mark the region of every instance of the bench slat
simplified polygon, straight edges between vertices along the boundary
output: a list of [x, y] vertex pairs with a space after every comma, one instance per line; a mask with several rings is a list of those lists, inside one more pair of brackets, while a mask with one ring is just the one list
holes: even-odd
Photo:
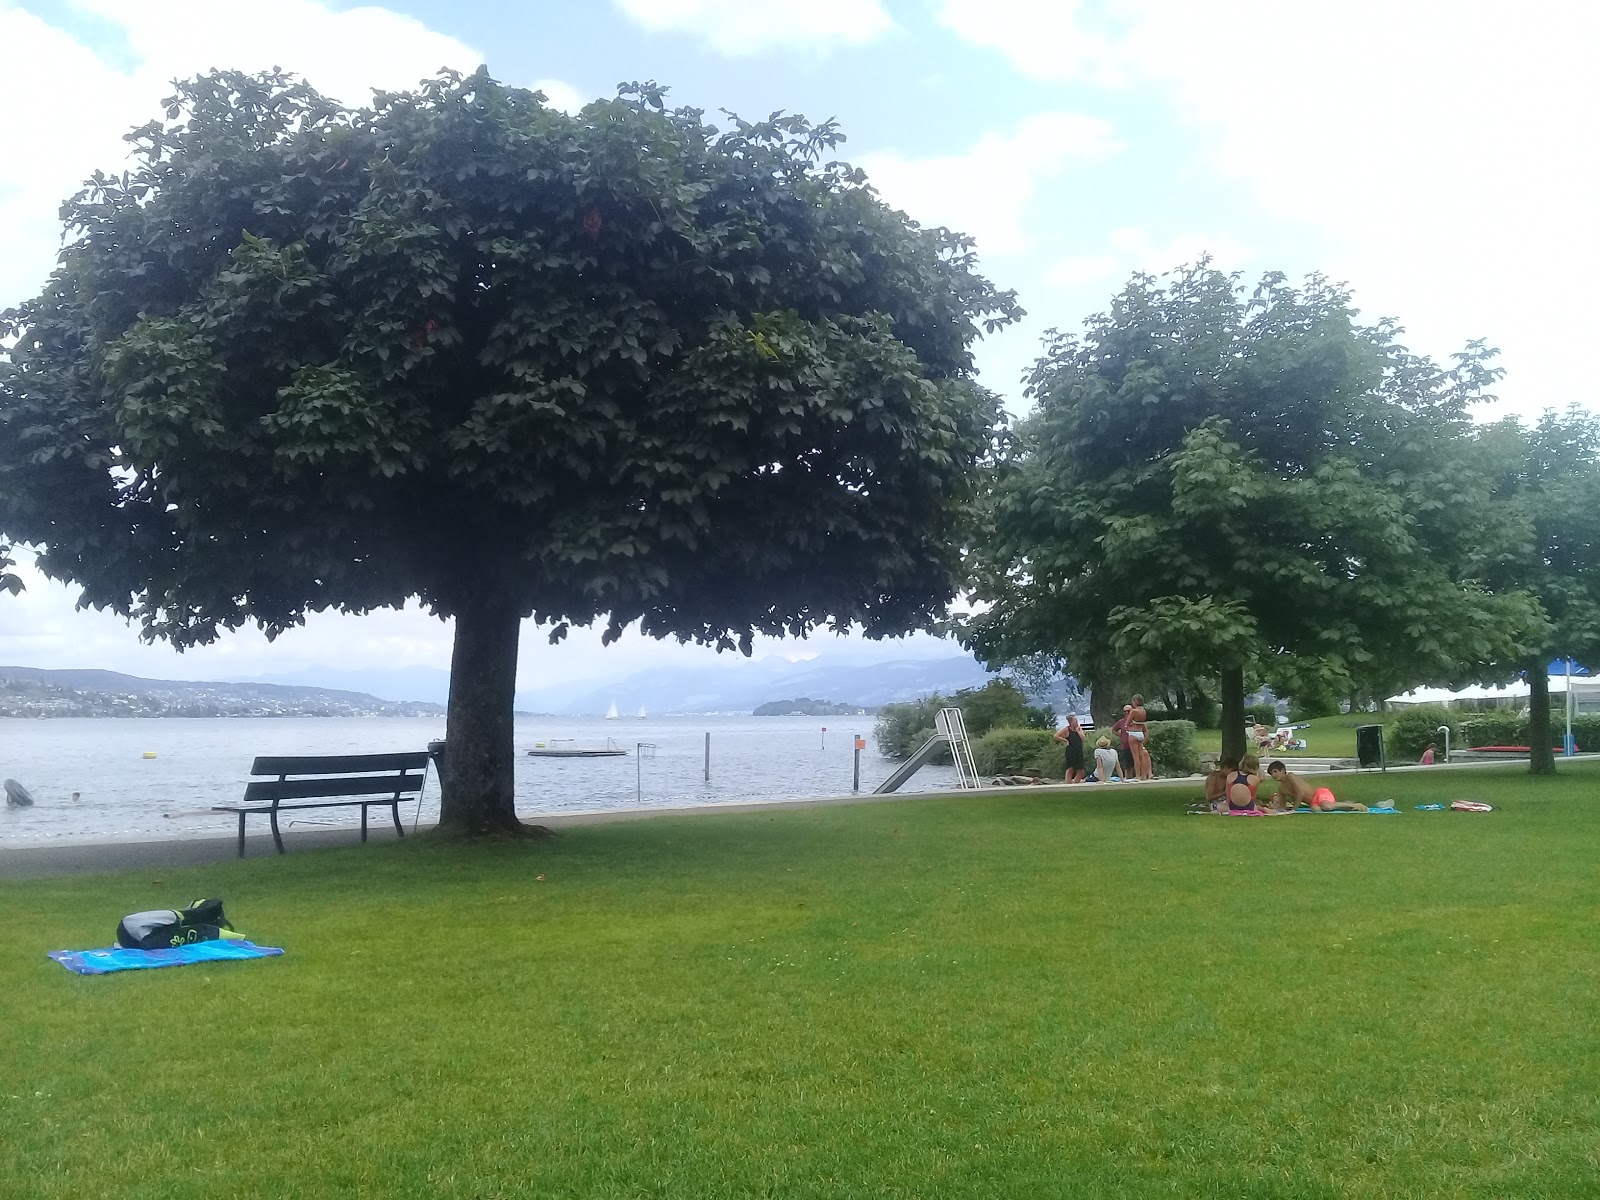
[[275, 800], [290, 800], [326, 797], [356, 796], [401, 793], [416, 794], [422, 786], [425, 775], [407, 773], [397, 775], [345, 777], [322, 779], [299, 779], [252, 782], [246, 785], [244, 801], [247, 805], [264, 803], [269, 804]]
[[424, 768], [430, 757], [426, 751], [380, 754], [334, 756], [258, 757], [254, 760], [250, 774], [255, 775], [325, 775], [354, 774], [388, 770], [405, 771]]

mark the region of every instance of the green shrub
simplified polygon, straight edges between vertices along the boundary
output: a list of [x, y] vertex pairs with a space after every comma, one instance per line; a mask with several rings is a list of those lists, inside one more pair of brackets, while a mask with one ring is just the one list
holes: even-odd
[[[1065, 744], [1054, 741], [1053, 734], [1050, 743], [1039, 751], [1020, 773], [1053, 780], [1063, 780], [1065, 776]], [[1091, 755], [1092, 751], [1086, 750], [1086, 755]]]
[[941, 696], [936, 694], [918, 701], [884, 705], [879, 711], [875, 725], [874, 738], [881, 754], [890, 759], [901, 760], [907, 758], [923, 745], [933, 735], [936, 712], [947, 703]]
[[1244, 711], [1247, 718], [1270, 728], [1275, 728], [1278, 720], [1276, 704], [1255, 704], [1246, 706]]
[[[1459, 725], [1453, 728], [1453, 742], [1459, 748], [1500, 745], [1528, 745], [1528, 719], [1526, 714], [1502, 711], [1495, 713], [1478, 713], [1461, 716]], [[1559, 744], [1559, 732], [1556, 741], [1551, 744]]]
[[1173, 719], [1187, 719], [1194, 723], [1198, 729], [1216, 729], [1220, 727], [1220, 703], [1204, 695], [1191, 693], [1188, 710], [1175, 714]]
[[[974, 763], [980, 776], [1033, 773], [1045, 773], [1031, 771], [1042, 752], [1057, 750], [1052, 731], [1023, 728], [997, 728], [976, 739], [972, 746]], [[1064, 772], [1064, 767], [1054, 773], [1059, 778]], [[1064, 749], [1060, 755], [1064, 765]]]
[[1163, 777], [1187, 776], [1199, 770], [1199, 757], [1194, 744], [1195, 723], [1184, 720], [1148, 722], [1146, 745], [1155, 775]]
[[1290, 719], [1295, 722], [1307, 721], [1320, 717], [1340, 714], [1342, 697], [1336, 689], [1328, 685], [1308, 684], [1289, 695]]
[[[1505, 745], [1530, 746], [1529, 721], [1526, 713], [1503, 713], [1480, 713], [1463, 716], [1456, 736], [1456, 748]], [[1579, 749], [1600, 750], [1600, 714], [1574, 715], [1572, 723], [1574, 737]], [[1566, 725], [1565, 710], [1552, 708], [1550, 720], [1551, 747], [1561, 747]]]
[[1030, 706], [1017, 686], [1008, 679], [994, 679], [977, 689], [961, 689], [952, 699], [953, 704], [961, 709], [969, 738], [978, 739], [994, 729], [1029, 729], [1054, 731], [1054, 713], [1050, 708]]
[[1437, 731], [1440, 726], [1450, 726], [1453, 741], [1459, 740], [1456, 730], [1457, 714], [1441, 705], [1425, 705], [1402, 709], [1385, 727], [1385, 750], [1387, 759], [1393, 761], [1414, 761], [1419, 759], [1428, 744], [1433, 743], [1443, 752], [1442, 738]]
[[[1030, 706], [1016, 685], [1009, 680], [995, 679], [978, 689], [963, 689], [948, 698], [935, 694], [913, 702], [888, 704], [880, 708], [874, 731], [874, 738], [881, 754], [890, 759], [904, 760], [917, 751], [934, 734], [936, 713], [943, 707], [960, 708], [969, 737], [975, 740], [995, 728], [1023, 728], [1054, 732], [1054, 713], [1050, 708]], [[948, 752], [942, 750], [930, 761], [949, 763]]]

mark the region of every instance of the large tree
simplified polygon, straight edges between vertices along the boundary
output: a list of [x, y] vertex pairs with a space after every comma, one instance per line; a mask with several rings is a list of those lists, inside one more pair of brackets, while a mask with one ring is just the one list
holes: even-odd
[[1535, 594], [1548, 620], [1543, 637], [1532, 639], [1523, 658], [1514, 664], [1526, 676], [1530, 687], [1530, 770], [1536, 774], [1555, 774], [1547, 671], [1554, 658], [1578, 658], [1592, 668], [1600, 666], [1600, 416], [1575, 406], [1563, 413], [1548, 411], [1529, 427], [1511, 418], [1483, 432], [1486, 446], [1502, 465], [1498, 498], [1525, 530], [1524, 538], [1494, 559], [1489, 580], [1498, 587]]
[[1095, 689], [1097, 715], [1114, 711], [1097, 694], [1145, 678], [1212, 676], [1220, 688], [1225, 751], [1242, 753], [1245, 678], [1277, 681], [1288, 690], [1343, 688], [1380, 670], [1413, 680], [1475, 677], [1527, 644], [1523, 634], [1538, 622], [1537, 606], [1523, 593], [1490, 594], [1470, 568], [1503, 533], [1482, 528], [1492, 481], [1486, 472], [1462, 469], [1459, 448], [1471, 426], [1467, 407], [1495, 377], [1488, 350], [1475, 344], [1446, 369], [1404, 350], [1391, 323], [1361, 326], [1346, 291], [1316, 276], [1299, 289], [1270, 274], [1253, 289], [1203, 263], [1162, 278], [1138, 275], [1080, 335], [1053, 334], [1028, 383], [1037, 407], [1020, 425], [996, 474], [988, 528], [972, 556], [979, 611], [967, 624], [967, 639], [993, 665], [1030, 653], [1051, 652]]
[[323, 608], [359, 613], [416, 599], [455, 623], [442, 819], [463, 831], [515, 830], [511, 729], [519, 623], [532, 615], [554, 630], [603, 618], [608, 641], [634, 621], [648, 634], [748, 649], [754, 634], [803, 634], [823, 623], [883, 636], [930, 623], [953, 595], [961, 521], [998, 407], [972, 380], [971, 342], [1017, 315], [1014, 301], [975, 273], [972, 245], [947, 231], [923, 229], [880, 201], [857, 170], [827, 159], [840, 134], [792, 115], [708, 125], [699, 109], [667, 109], [660, 88], [630, 84], [572, 117], [479, 71], [344, 109], [288, 76], [217, 73], [180, 85], [161, 119], [131, 134], [135, 162], [125, 175], [99, 175], [63, 209], [68, 243], [44, 293], [8, 315], [15, 342], [0, 378], [0, 532], [41, 546], [40, 569], [82, 586], [82, 602], [135, 617], [146, 635], [188, 647], [252, 621], [273, 636]]

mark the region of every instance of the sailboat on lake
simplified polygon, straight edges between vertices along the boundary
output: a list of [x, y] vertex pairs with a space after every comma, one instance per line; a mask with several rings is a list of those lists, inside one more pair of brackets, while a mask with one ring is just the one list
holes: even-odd
[[644, 706], [640, 706], [637, 715], [637, 719], [642, 720], [647, 720], [647, 715], [646, 710]]
[[619, 720], [619, 714], [615, 700], [613, 698], [605, 717], [606, 720]]

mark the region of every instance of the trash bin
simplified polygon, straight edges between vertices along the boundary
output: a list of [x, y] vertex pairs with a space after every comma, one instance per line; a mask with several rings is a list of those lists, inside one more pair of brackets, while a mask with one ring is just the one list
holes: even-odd
[[1363, 768], [1376, 767], [1386, 769], [1386, 762], [1383, 733], [1385, 728], [1380, 724], [1368, 724], [1355, 727], [1358, 764]]

